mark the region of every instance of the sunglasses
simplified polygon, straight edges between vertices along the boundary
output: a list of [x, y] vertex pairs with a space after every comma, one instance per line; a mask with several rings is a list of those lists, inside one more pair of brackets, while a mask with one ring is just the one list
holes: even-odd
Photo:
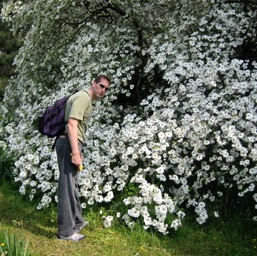
[[102, 84], [99, 84], [100, 87], [104, 89], [106, 90], [104, 91], [108, 91], [109, 88]]

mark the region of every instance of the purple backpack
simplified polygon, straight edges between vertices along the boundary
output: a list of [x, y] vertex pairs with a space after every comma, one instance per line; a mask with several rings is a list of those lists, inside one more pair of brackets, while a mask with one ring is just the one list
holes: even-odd
[[64, 133], [65, 129], [65, 126], [67, 122], [65, 122], [65, 112], [66, 104], [70, 96], [64, 96], [63, 98], [56, 100], [54, 104], [52, 106], [48, 106], [43, 113], [39, 119], [39, 130], [42, 135], [46, 135], [50, 138], [57, 137]]

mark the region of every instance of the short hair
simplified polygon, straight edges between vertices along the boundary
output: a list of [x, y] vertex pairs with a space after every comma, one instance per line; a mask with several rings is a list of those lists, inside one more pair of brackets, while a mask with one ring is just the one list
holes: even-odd
[[94, 79], [95, 84], [96, 83], [99, 83], [100, 82], [102, 78], [107, 80], [109, 83], [110, 85], [111, 83], [111, 79], [109, 78], [110, 77], [104, 74], [98, 74]]

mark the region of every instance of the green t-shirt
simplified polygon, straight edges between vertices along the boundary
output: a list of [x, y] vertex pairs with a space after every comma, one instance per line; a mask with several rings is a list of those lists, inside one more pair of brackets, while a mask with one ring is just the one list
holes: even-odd
[[[87, 91], [82, 90], [70, 96], [70, 97], [67, 103], [65, 111], [65, 121], [68, 121], [69, 118], [74, 118], [80, 121], [78, 127], [78, 139], [83, 142], [84, 142], [85, 138], [85, 134], [87, 130], [89, 121], [92, 114], [92, 110], [93, 110], [91, 98], [88, 92], [89, 91]], [[67, 126], [65, 132], [67, 133]]]

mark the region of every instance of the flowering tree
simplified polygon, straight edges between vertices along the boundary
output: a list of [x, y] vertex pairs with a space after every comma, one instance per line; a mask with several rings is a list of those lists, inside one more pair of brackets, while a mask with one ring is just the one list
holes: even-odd
[[[8, 146], [8, 152], [15, 158], [14, 179], [21, 184], [19, 193], [28, 195], [32, 201], [35, 196], [41, 197], [38, 209], [48, 206], [56, 197], [58, 170], [55, 152], [50, 151], [53, 141], [39, 134], [36, 121], [44, 108], [62, 96], [91, 83], [93, 74], [102, 72], [110, 74], [114, 82], [111, 91], [103, 101], [96, 103], [85, 149], [84, 169], [80, 174], [80, 193], [85, 209], [95, 204], [104, 205], [115, 205], [116, 213], [132, 228], [138, 218], [146, 228], [154, 228], [163, 234], [168, 234], [170, 230], [179, 228], [187, 207], [195, 212], [198, 224], [205, 223], [209, 215], [219, 216], [221, 207], [234, 207], [236, 202], [243, 205], [246, 200], [253, 219], [257, 221], [257, 194], [255, 185], [257, 180], [256, 111], [257, 66], [254, 42], [256, 35], [256, 5], [250, 3], [198, 0], [191, 4], [186, 0], [132, 1], [111, 0], [83, 1], [71, 0], [39, 0], [35, 1], [10, 1], [2, 9], [3, 20], [12, 23], [12, 29], [24, 42], [15, 61], [18, 73], [8, 85], [1, 111], [1, 133]], [[105, 217], [104, 224], [108, 227], [114, 215]]]

